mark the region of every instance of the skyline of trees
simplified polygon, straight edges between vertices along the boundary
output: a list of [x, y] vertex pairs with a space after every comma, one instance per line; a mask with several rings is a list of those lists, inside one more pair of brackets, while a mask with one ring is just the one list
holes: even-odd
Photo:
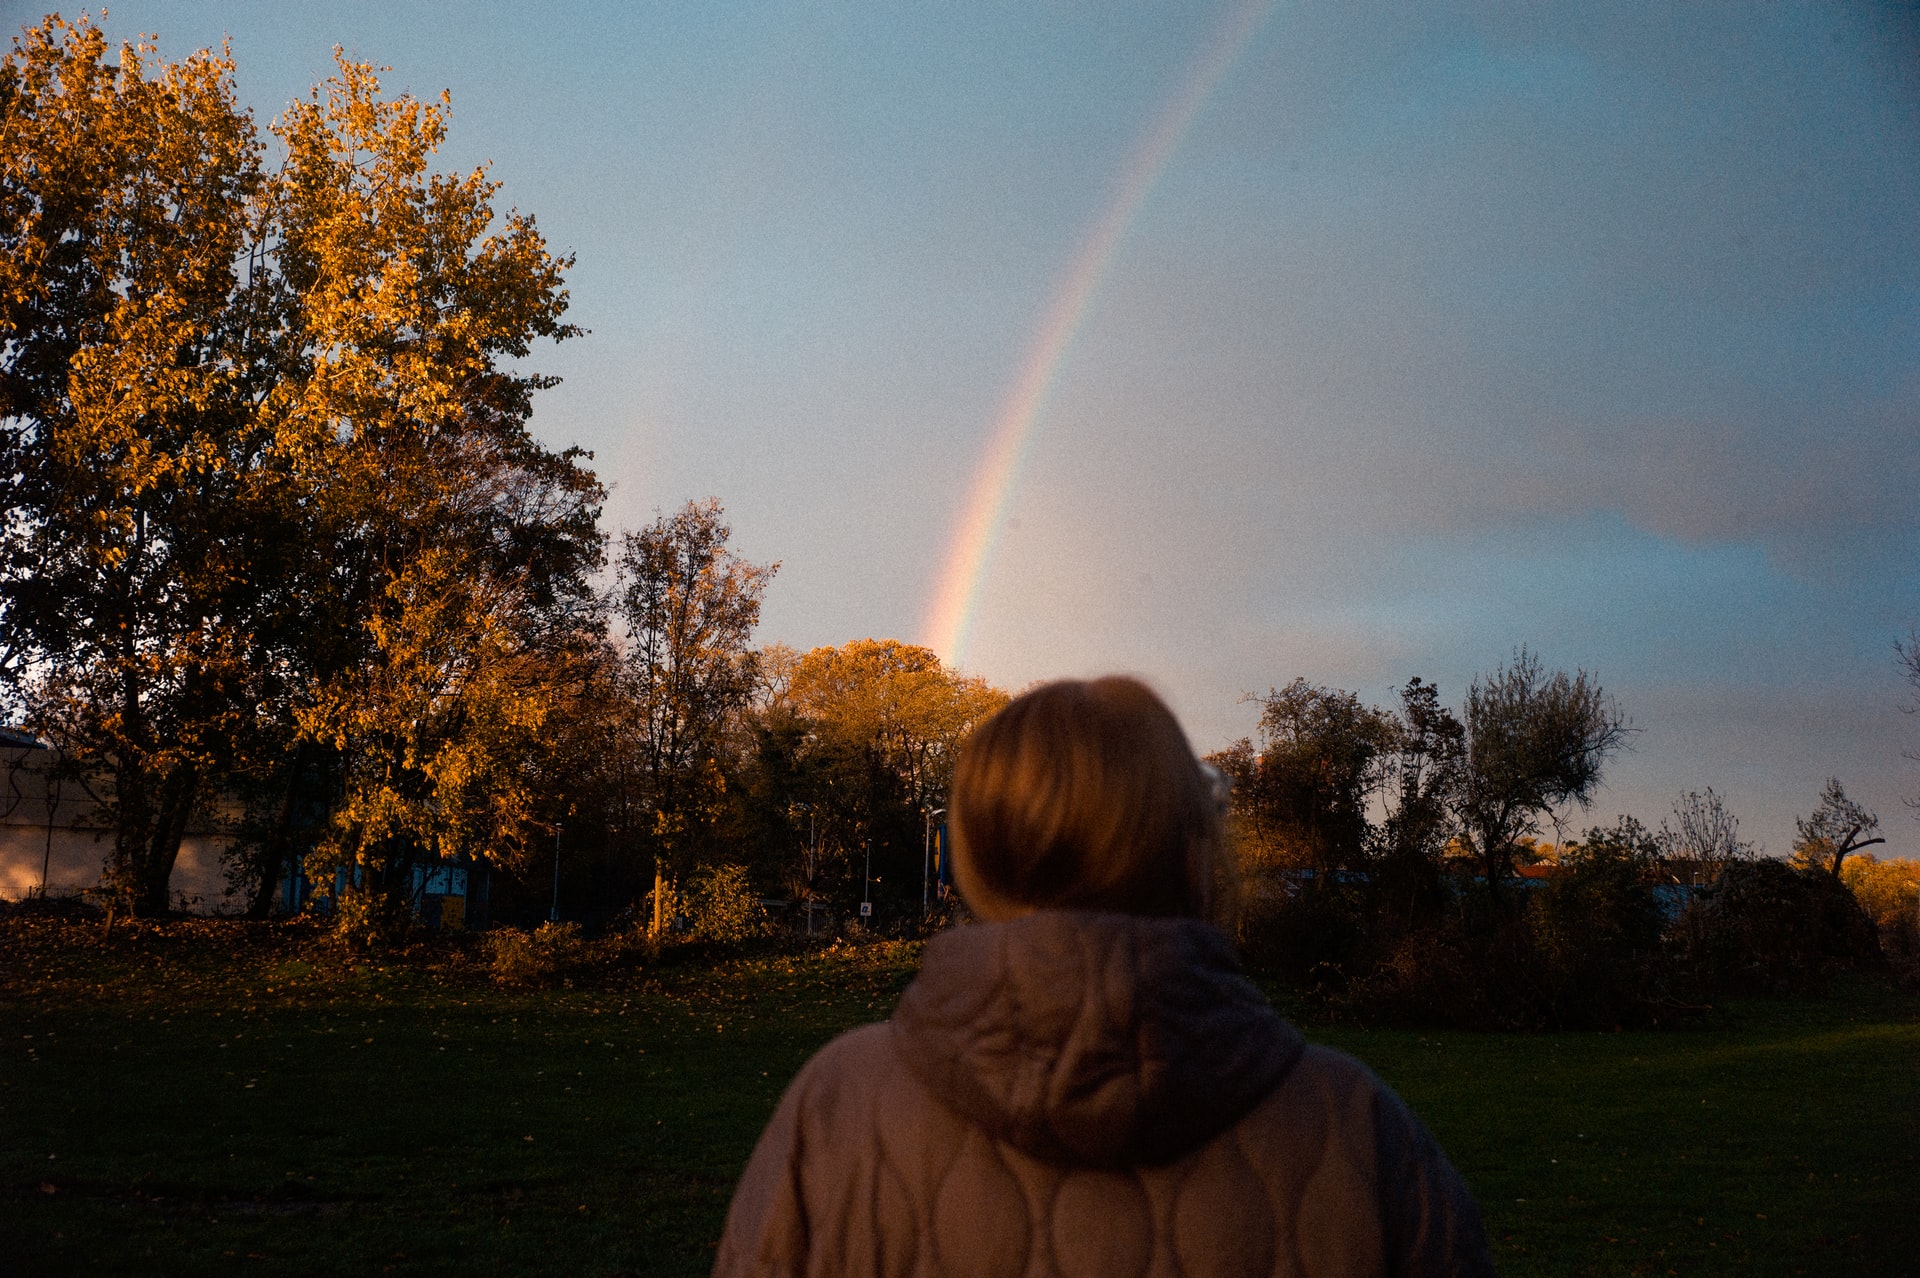
[[[416, 867], [458, 859], [526, 875], [569, 841], [595, 892], [630, 906], [650, 893], [659, 930], [670, 883], [725, 855], [753, 862], [764, 885], [807, 899], [845, 890], [855, 853], [871, 851], [884, 890], [906, 895], [959, 740], [1007, 695], [915, 645], [875, 638], [800, 653], [750, 642], [776, 568], [734, 556], [718, 500], [696, 501], [614, 541], [600, 523], [605, 492], [582, 450], [547, 448], [528, 431], [535, 394], [554, 382], [523, 364], [538, 342], [568, 340], [566, 258], [551, 254], [531, 215], [496, 209], [491, 176], [433, 169], [449, 125], [448, 102], [385, 96], [375, 67], [350, 60], [261, 132], [236, 99], [231, 55], [203, 51], [169, 64], [143, 44], [112, 58], [97, 26], [47, 17], [0, 64], [0, 675], [0, 715], [42, 731], [95, 778], [112, 828], [107, 879], [118, 900], [143, 913], [164, 912], [184, 830], [217, 797], [246, 809], [228, 853], [233, 882], [259, 914], [292, 864], [363, 899], [372, 927], [403, 909]], [[1566, 806], [1585, 804], [1629, 727], [1588, 673], [1549, 672], [1524, 648], [1471, 686], [1459, 715], [1416, 677], [1390, 712], [1300, 679], [1261, 698], [1260, 738], [1217, 755], [1262, 846], [1280, 860], [1332, 869], [1427, 860], [1464, 838], [1495, 886], [1513, 876], [1516, 849]], [[1723, 849], [1736, 846], [1707, 791], [1673, 837]], [[1839, 821], [1829, 863], [1835, 876], [1866, 826]]]

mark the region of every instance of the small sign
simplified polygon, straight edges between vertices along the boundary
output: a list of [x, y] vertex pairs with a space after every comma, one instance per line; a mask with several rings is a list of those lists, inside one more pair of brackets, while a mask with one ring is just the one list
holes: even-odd
[[860, 915], [863, 917], [870, 917], [872, 913], [872, 904], [869, 900], [860, 904]]

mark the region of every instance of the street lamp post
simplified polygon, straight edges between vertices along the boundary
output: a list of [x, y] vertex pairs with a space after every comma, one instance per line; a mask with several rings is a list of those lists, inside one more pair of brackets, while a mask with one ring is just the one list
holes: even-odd
[[807, 812], [809, 820], [809, 832], [805, 847], [805, 879], [800, 901], [805, 919], [806, 934], [809, 938], [813, 935], [814, 895], [814, 885], [816, 865], [817, 840], [813, 806], [806, 802], [794, 806]]
[[870, 921], [872, 914], [871, 892], [870, 888], [871, 880], [871, 838], [865, 840], [865, 868], [863, 874], [863, 899], [861, 909], [863, 924]]
[[560, 876], [560, 846], [562, 827], [557, 821], [553, 827], [555, 842], [552, 901], [550, 909], [550, 922], [557, 923], [559, 919], [558, 904], [558, 896]]
[[947, 813], [943, 807], [927, 811], [925, 822], [925, 835], [923, 843], [923, 922], [930, 909], [930, 871], [931, 849], [931, 827], [933, 818]]

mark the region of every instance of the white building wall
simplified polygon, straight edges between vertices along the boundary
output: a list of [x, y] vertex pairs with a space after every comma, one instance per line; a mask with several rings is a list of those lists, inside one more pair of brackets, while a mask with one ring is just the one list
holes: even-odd
[[[53, 750], [0, 746], [0, 899], [19, 900], [43, 891], [52, 896], [70, 895], [99, 886], [112, 842], [97, 802], [78, 780], [55, 778], [50, 770], [59, 757]], [[227, 895], [220, 855], [228, 839], [216, 821], [200, 821], [184, 836], [170, 885], [176, 902], [187, 909], [206, 912], [240, 909], [246, 902]]]

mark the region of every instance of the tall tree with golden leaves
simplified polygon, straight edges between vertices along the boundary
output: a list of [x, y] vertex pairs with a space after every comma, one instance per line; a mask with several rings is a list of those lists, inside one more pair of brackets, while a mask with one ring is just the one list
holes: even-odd
[[945, 665], [931, 649], [894, 640], [862, 639], [836, 647], [816, 647], [787, 662], [782, 686], [762, 712], [769, 725], [790, 717], [798, 730], [768, 735], [769, 742], [783, 738], [795, 742], [795, 792], [807, 806], [812, 853], [807, 859], [802, 889], [810, 896], [827, 892], [837, 869], [855, 886], [853, 857], [871, 847], [875, 875], [899, 888], [895, 896], [919, 896], [926, 824], [935, 808], [944, 807], [958, 744], [974, 726], [1008, 702], [1006, 692]]
[[154, 63], [150, 46], [125, 46], [114, 61], [98, 28], [51, 17], [24, 32], [0, 64], [0, 482], [7, 510], [0, 528], [0, 680], [13, 710], [25, 708], [74, 756], [93, 765], [114, 823], [108, 877], [138, 909], [163, 910], [182, 832], [209, 779], [222, 768], [255, 662], [248, 612], [249, 477], [266, 443], [250, 412], [266, 372], [267, 312], [249, 232], [263, 178], [256, 130], [234, 99], [231, 58], [205, 51], [177, 63]]
[[322, 846], [321, 867], [339, 870], [388, 914], [403, 906], [413, 867], [455, 856], [510, 866], [522, 852], [544, 797], [534, 780], [558, 683], [589, 648], [602, 623], [588, 577], [603, 561], [599, 486], [579, 450], [549, 451], [527, 431], [533, 394], [553, 379], [502, 368], [539, 338], [566, 339], [564, 261], [551, 256], [531, 217], [493, 209], [498, 184], [482, 169], [456, 177], [433, 173], [430, 161], [446, 134], [447, 103], [383, 97], [375, 68], [340, 58], [337, 74], [275, 124], [288, 156], [269, 193], [276, 266], [291, 301], [295, 368], [261, 404], [292, 490], [312, 497], [304, 509], [311, 524], [302, 590], [325, 642], [309, 649], [312, 692], [295, 708], [301, 737], [325, 744], [339, 759], [343, 796]]
[[497, 186], [484, 171], [445, 177], [429, 167], [446, 130], [446, 104], [383, 98], [374, 68], [350, 61], [275, 126], [286, 160], [268, 173], [250, 116], [235, 104], [230, 57], [204, 52], [168, 65], [131, 46], [112, 64], [96, 27], [50, 18], [20, 38], [0, 67], [0, 476], [8, 504], [0, 535], [0, 677], [11, 706], [29, 709], [105, 780], [115, 824], [111, 877], [139, 910], [162, 910], [185, 821], [211, 788], [285, 786], [280, 821], [240, 861], [262, 904], [291, 847], [285, 828], [299, 777], [330, 807], [318, 865], [391, 900], [416, 863], [455, 854], [511, 862], [538, 800], [532, 781], [553, 684], [601, 626], [588, 578], [601, 562], [600, 488], [578, 450], [548, 450], [527, 432], [532, 395], [550, 380], [504, 368], [540, 338], [567, 338], [562, 271], [528, 216], [493, 209]]

